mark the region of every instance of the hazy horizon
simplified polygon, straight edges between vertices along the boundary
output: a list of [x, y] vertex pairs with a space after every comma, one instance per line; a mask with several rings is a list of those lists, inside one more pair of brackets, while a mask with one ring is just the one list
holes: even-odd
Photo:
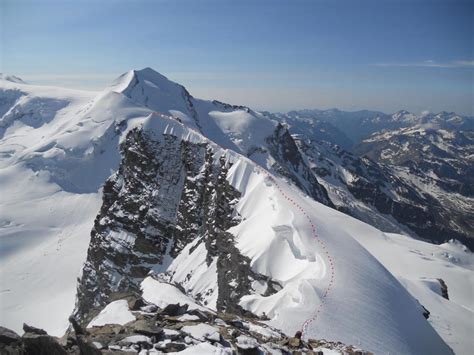
[[[279, 110], [271, 108], [260, 107], [258, 102], [254, 105], [250, 105], [245, 102], [239, 102], [231, 101], [232, 97], [228, 100], [211, 96], [205, 97], [206, 91], [202, 91], [203, 95], [196, 94], [199, 90], [192, 90], [190, 86], [182, 84], [186, 81], [185, 74], [181, 74], [183, 81], [174, 79], [173, 77], [160, 72], [169, 79], [185, 86], [193, 96], [203, 99], [216, 100], [236, 105], [243, 105], [259, 111], [267, 111], [273, 113], [286, 113], [291, 111], [306, 110], [332, 110], [334, 109], [349, 112], [366, 111], [376, 111], [387, 114], [392, 114], [402, 110], [406, 110], [414, 114], [437, 113], [444, 111], [449, 112], [454, 112], [461, 115], [474, 117], [472, 114], [466, 114], [455, 111], [443, 110], [435, 111], [425, 110], [415, 111], [409, 110], [403, 107], [400, 107], [391, 111], [369, 107], [354, 108], [337, 106], [319, 107], [314, 106], [300, 107], [291, 107], [287, 109], [284, 108]], [[37, 85], [53, 86], [89, 91], [100, 91], [106, 88], [115, 79], [123, 73], [108, 76], [104, 76], [103, 80], [97, 82], [93, 85], [77, 85], [76, 81], [71, 79], [67, 76], [63, 76], [60, 80], [52, 78], [48, 78], [43, 76], [23, 76], [12, 73], [3, 73], [9, 75], [14, 75], [24, 81], [28, 84]], [[180, 73], [171, 73], [171, 75], [180, 76]], [[140, 70], [141, 68], [134, 70]]]
[[3, 0], [0, 4], [2, 15], [0, 28], [2, 40], [0, 71], [19, 76], [28, 82], [99, 91], [126, 70], [151, 67], [187, 88], [196, 97], [246, 105], [259, 110], [278, 111], [312, 108], [324, 109], [335, 108], [351, 111], [366, 109], [390, 113], [405, 109], [413, 113], [448, 111], [470, 116], [474, 115], [473, 96], [474, 57], [473, 52], [473, 23], [474, 3], [469, 1], [420, 0], [416, 1], [364, 1], [356, 3], [349, 1], [242, 1], [238, 3], [210, 0], [198, 1], [135, 1], [117, 0], [98, 3], [87, 0], [75, 1], [59, 1]]

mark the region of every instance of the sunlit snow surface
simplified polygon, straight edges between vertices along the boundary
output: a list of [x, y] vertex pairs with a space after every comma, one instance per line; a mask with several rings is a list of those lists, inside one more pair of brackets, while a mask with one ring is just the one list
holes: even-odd
[[101, 326], [109, 324], [116, 324], [123, 325], [127, 323], [135, 320], [137, 318], [130, 312], [127, 300], [118, 300], [112, 302], [105, 307], [86, 327], [89, 328], [96, 326]]
[[[67, 325], [67, 318], [74, 306], [76, 280], [85, 259], [92, 224], [101, 204], [100, 187], [119, 163], [118, 144], [131, 127], [142, 126], [160, 140], [165, 132], [195, 142], [209, 142], [198, 130], [220, 145], [212, 144], [217, 157], [224, 155], [232, 165], [227, 178], [243, 195], [237, 207], [243, 222], [229, 230], [235, 236], [237, 247], [250, 258], [253, 269], [280, 282], [284, 288], [272, 296], [263, 297], [255, 286], [255, 292], [242, 298], [240, 305], [258, 314], [267, 314], [271, 324], [291, 334], [298, 330], [319, 305], [329, 282], [328, 260], [312, 232], [307, 219], [283, 196], [290, 196], [307, 213], [335, 262], [335, 282], [316, 320], [309, 324], [306, 336], [344, 342], [378, 353], [450, 353], [433, 328], [458, 354], [468, 354], [472, 348], [473, 320], [473, 256], [454, 243], [437, 246], [398, 235], [385, 234], [368, 225], [315, 202], [280, 178], [272, 181], [251, 161], [241, 155], [255, 143], [261, 143], [274, 124], [241, 108], [219, 108], [211, 102], [194, 99], [193, 105], [201, 121], [195, 121], [188, 107], [174, 95], [182, 89], [146, 72], [140, 74], [151, 107], [143, 107], [146, 97], [139, 96], [140, 91], [134, 91], [127, 98], [121, 91], [127, 91], [134, 76], [131, 71], [102, 93], [87, 93], [1, 81], [1, 90], [7, 91], [14, 105], [3, 111], [0, 127], [0, 267], [1, 273], [0, 314], [1, 324], [19, 331], [23, 322], [42, 327], [54, 335], [62, 335]], [[178, 277], [192, 270], [193, 276], [188, 286], [191, 295], [216, 283], [215, 270], [202, 266], [199, 249], [190, 263], [170, 262], [169, 267]], [[184, 296], [183, 301], [201, 307], [190, 296], [176, 294], [161, 283], [150, 278], [142, 283], [145, 298], [162, 306]], [[447, 283], [450, 301], [441, 297], [433, 281], [440, 278]], [[152, 110], [179, 117], [190, 129], [175, 120], [159, 114], [152, 114]], [[431, 312], [429, 321], [425, 320], [419, 302]], [[257, 162], [267, 168], [267, 157], [261, 156]], [[28, 116], [24, 112], [42, 112]], [[216, 299], [209, 299], [211, 309]], [[276, 188], [278, 183], [285, 195]]]

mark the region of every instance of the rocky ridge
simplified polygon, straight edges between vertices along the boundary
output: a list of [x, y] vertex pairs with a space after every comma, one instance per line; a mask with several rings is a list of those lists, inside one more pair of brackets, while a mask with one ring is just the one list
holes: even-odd
[[[232, 234], [225, 232], [241, 219], [234, 208], [240, 194], [225, 179], [230, 166], [224, 156], [216, 157], [211, 147], [203, 143], [192, 143], [170, 135], [164, 135], [162, 140], [155, 140], [147, 133], [138, 128], [129, 132], [121, 148], [124, 157], [117, 173], [107, 180], [103, 190], [103, 204], [92, 231], [87, 259], [78, 288], [78, 299], [75, 315], [82, 323], [88, 320], [108, 302], [111, 295], [123, 292], [139, 292], [139, 285], [151, 270], [158, 273], [166, 270], [171, 260], [179, 256], [186, 246], [189, 253], [195, 253], [205, 259], [205, 268], [217, 272], [217, 285], [196, 291], [194, 295], [203, 305], [238, 314], [247, 314], [238, 304], [240, 297], [252, 290], [252, 282], [257, 281], [266, 285], [265, 293], [271, 295], [278, 283], [251, 270], [248, 258], [244, 257], [235, 246]], [[171, 282], [177, 281], [186, 290], [192, 275], [188, 274], [178, 280], [172, 273], [166, 273], [162, 276]]]
[[[169, 304], [169, 287], [180, 291], [176, 298], [187, 297], [193, 306], [204, 312], [233, 314], [243, 319], [265, 320], [291, 335], [316, 307], [328, 279], [324, 271], [330, 263], [314, 241], [321, 238], [338, 261], [338, 285], [343, 286], [324, 307], [323, 320], [312, 325], [310, 337], [321, 336], [350, 343], [360, 327], [364, 347], [376, 351], [381, 348], [407, 353], [419, 353], [420, 349], [449, 349], [418, 312], [418, 306], [404, 288], [368, 251], [384, 234], [312, 200], [332, 205], [327, 192], [314, 172], [312, 162], [286, 128], [249, 109], [195, 99], [162, 76], [144, 71], [128, 72], [124, 87], [115, 87], [82, 107], [82, 100], [77, 102], [78, 111], [58, 109], [64, 122], [48, 121], [37, 127], [27, 120], [16, 127], [9, 126], [6, 132], [10, 139], [12, 129], [19, 128], [43, 134], [46, 129], [59, 130], [50, 143], [43, 140], [21, 159], [29, 164], [36, 159], [38, 170], [44, 169], [54, 183], [63, 172], [68, 173], [71, 155], [81, 158], [71, 161], [89, 163], [93, 173], [99, 165], [107, 172], [119, 168], [107, 181], [103, 189], [103, 201], [93, 227], [87, 260], [79, 282], [77, 306], [73, 318], [79, 333], [91, 323], [97, 326], [97, 318], [125, 297], [138, 297], [150, 279], [161, 280], [154, 290], [154, 304], [164, 310]], [[384, 332], [377, 328], [370, 306], [376, 301], [377, 310], [393, 320]], [[351, 300], [369, 300], [353, 311], [359, 316], [334, 318], [334, 309], [352, 308]], [[69, 193], [93, 191], [102, 180], [102, 175], [83, 189], [69, 189]], [[392, 312], [392, 299], [402, 300], [404, 313]], [[262, 168], [274, 174], [274, 180], [266, 178]], [[373, 239], [360, 245], [356, 241], [366, 236]], [[412, 325], [414, 329], [402, 329], [401, 324]], [[163, 116], [149, 110], [164, 110]], [[279, 181], [280, 193], [272, 181]], [[66, 173], [61, 181], [70, 180]], [[90, 232], [90, 225], [82, 234]], [[70, 125], [64, 133], [64, 124]], [[121, 141], [120, 153], [116, 148]], [[380, 290], [375, 296], [372, 289]], [[90, 142], [91, 131], [95, 138]], [[392, 342], [394, 338], [404, 341]]]
[[121, 324], [111, 323], [82, 327], [71, 317], [71, 330], [63, 337], [59, 339], [48, 335], [44, 330], [24, 325], [24, 333], [21, 337], [9, 329], [0, 327], [0, 353], [7, 355], [56, 355], [75, 354], [88, 355], [138, 353], [142, 355], [149, 354], [178, 353], [185, 350], [190, 353], [251, 354], [271, 353], [276, 354], [323, 354], [328, 351], [332, 353], [366, 355], [371, 354], [358, 348], [340, 343], [313, 339], [303, 340], [300, 333], [290, 337], [254, 318], [219, 312], [215, 313], [188, 308], [188, 305], [170, 304], [162, 308], [133, 296], [129, 296], [113, 302], [125, 302], [127, 310], [134, 319]]
[[367, 157], [359, 157], [329, 142], [318, 142], [312, 141], [302, 136], [295, 136], [298, 146], [310, 163], [314, 173], [325, 187], [337, 208], [346, 213], [388, 232], [402, 233], [439, 243], [452, 239], [456, 239], [473, 248], [471, 236], [474, 230], [469, 221], [474, 215], [474, 211], [470, 202], [471, 198], [458, 195], [456, 200], [449, 200], [449, 194], [443, 194], [443, 190], [432, 188], [437, 185], [430, 176], [420, 177], [420, 183], [415, 183], [412, 175], [403, 169], [376, 162]]
[[331, 201], [340, 210], [388, 232], [402, 233], [440, 244], [451, 239], [457, 239], [473, 250], [474, 226], [471, 222], [474, 218], [472, 189], [474, 185], [472, 169], [474, 119], [445, 112], [416, 115], [403, 110], [391, 115], [370, 111], [348, 112], [336, 110], [305, 110], [274, 115], [281, 121], [287, 124], [301, 151], [309, 160], [314, 173], [329, 193]]

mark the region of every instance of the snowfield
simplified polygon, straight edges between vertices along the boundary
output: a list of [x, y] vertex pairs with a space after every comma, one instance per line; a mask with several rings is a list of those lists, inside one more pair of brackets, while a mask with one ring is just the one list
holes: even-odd
[[[253, 285], [254, 292], [241, 298], [240, 306], [256, 314], [267, 315], [269, 324], [292, 335], [306, 324], [303, 336], [347, 343], [380, 354], [450, 354], [468, 354], [472, 352], [474, 328], [474, 256], [457, 242], [435, 245], [396, 234], [386, 233], [313, 200], [283, 178], [268, 173], [272, 160], [265, 154], [247, 158], [255, 147], [262, 146], [275, 127], [275, 122], [252, 110], [193, 98], [184, 88], [150, 69], [125, 73], [103, 92], [85, 92], [29, 85], [17, 80], [0, 80], [0, 213], [0, 324], [19, 332], [23, 322], [43, 328], [53, 335], [62, 335], [68, 324], [67, 319], [74, 307], [77, 279], [85, 259], [93, 222], [101, 206], [101, 185], [119, 165], [120, 157], [118, 146], [130, 129], [140, 126], [158, 140], [168, 133], [183, 140], [206, 143], [233, 165], [226, 178], [242, 195], [236, 207], [243, 220], [230, 230], [241, 253], [250, 259], [252, 269], [277, 281], [282, 289], [270, 296], [263, 296], [260, 285]], [[144, 299], [161, 307], [171, 303], [187, 303], [192, 308], [205, 308], [193, 296], [217, 286], [217, 276], [213, 265], [207, 266], [201, 250], [192, 248], [191, 242], [178, 257], [157, 268], [156, 272], [173, 271], [177, 279], [190, 274], [185, 295], [176, 287], [149, 277], [141, 283]], [[88, 326], [117, 322], [121, 325], [133, 316], [126, 305], [119, 301], [110, 304]], [[212, 328], [189, 328], [189, 333], [198, 336], [212, 336]], [[202, 346], [186, 349], [187, 353], [207, 353], [216, 349]], [[210, 294], [205, 309], [215, 309], [217, 295]], [[447, 285], [449, 300], [444, 298], [439, 278]], [[425, 320], [423, 306], [431, 313]]]

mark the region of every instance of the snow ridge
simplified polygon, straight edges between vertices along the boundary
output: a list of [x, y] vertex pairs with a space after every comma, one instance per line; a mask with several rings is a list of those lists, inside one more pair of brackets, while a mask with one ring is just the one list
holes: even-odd
[[[182, 245], [171, 244], [165, 249], [165, 238], [170, 237], [167, 214], [175, 213], [166, 206], [177, 202], [172, 175], [185, 184], [186, 197], [181, 211], [196, 210], [196, 219], [191, 215], [183, 233], [196, 240], [188, 230], [199, 232], [200, 210], [208, 204], [195, 198], [198, 184], [210, 199], [219, 186], [227, 186], [225, 197], [209, 211], [214, 217], [215, 207], [224, 207], [227, 212], [215, 214], [222, 220], [218, 223], [232, 251], [246, 260], [248, 275], [244, 290], [235, 282], [224, 284], [223, 290], [238, 290], [238, 305], [288, 334], [301, 330], [305, 337], [328, 339], [361, 346], [377, 353], [451, 353], [432, 327], [459, 353], [469, 348], [469, 318], [472, 313], [472, 293], [465, 285], [472, 285], [473, 257], [453, 244], [437, 246], [398, 235], [389, 235], [315, 201], [319, 195], [310, 191], [318, 182], [308, 161], [285, 128], [267, 116], [243, 107], [196, 99], [180, 90], [181, 86], [150, 70], [129, 72], [116, 82], [115, 89], [96, 94], [1, 81], [0, 98], [10, 98], [3, 108], [18, 107], [18, 115], [10, 117], [0, 142], [0, 204], [1, 268], [9, 289], [0, 294], [0, 316], [7, 327], [22, 327], [17, 321], [31, 322], [59, 335], [65, 330], [74, 299], [72, 288], [84, 258], [94, 218], [101, 205], [110, 212], [101, 197], [122, 193], [126, 214], [117, 209], [115, 229], [104, 235], [104, 245], [96, 245], [99, 254], [115, 246], [119, 273], [110, 273], [110, 279], [121, 278], [125, 269], [130, 274], [138, 294], [141, 280], [151, 273], [177, 272], [171, 277], [196, 304], [214, 308], [221, 289], [215, 266], [230, 273], [228, 280], [234, 281], [236, 261], [216, 265], [213, 242], [223, 238], [209, 238], [209, 254], [203, 244], [195, 249], [187, 238], [181, 238]], [[116, 171], [124, 157], [119, 150], [133, 134], [143, 135], [137, 142], [152, 146], [168, 142], [161, 150], [152, 149], [145, 158], [141, 149], [123, 151], [139, 170], [127, 169], [138, 177], [127, 181], [143, 186], [141, 198], [132, 201], [130, 191], [110, 189], [122, 187], [119, 173], [115, 182], [101, 189], [104, 180]], [[428, 286], [441, 277], [449, 289], [450, 301], [443, 298]], [[209, 181], [200, 174], [207, 168], [216, 169]], [[148, 228], [144, 213], [158, 223], [155, 229]], [[30, 97], [17, 102], [14, 90], [20, 90]], [[190, 107], [198, 114], [202, 128], [195, 125]], [[151, 170], [150, 160], [156, 159], [159, 177]], [[68, 102], [65, 107], [51, 105], [51, 99]], [[424, 319], [421, 304], [431, 312], [430, 320]], [[192, 174], [183, 175], [182, 164], [187, 163]], [[97, 220], [97, 228], [106, 228], [108, 220]], [[133, 234], [143, 234], [152, 238], [133, 239]], [[199, 269], [194, 262], [181, 263], [182, 259], [202, 262]], [[154, 237], [159, 231], [163, 245], [149, 244], [161, 241]], [[42, 111], [39, 102], [55, 112]], [[25, 116], [30, 106], [35, 116]], [[136, 75], [141, 77], [138, 85], [133, 80]], [[124, 232], [135, 225], [138, 229]], [[8, 249], [13, 242], [19, 245]], [[149, 198], [161, 190], [162, 194]]]
[[301, 328], [302, 337], [304, 337], [308, 327], [311, 323], [316, 321], [321, 310], [332, 287], [335, 282], [335, 264], [334, 260], [326, 246], [324, 242], [318, 235], [316, 231], [316, 227], [309, 215], [298, 203], [284, 192], [276, 181], [267, 171], [263, 171], [267, 176], [270, 181], [274, 184], [278, 191], [283, 197], [297, 208], [300, 212], [307, 220], [311, 226], [311, 230], [313, 235], [315, 239], [320, 245], [327, 258], [331, 275], [329, 282], [319, 304], [311, 317], [306, 320], [303, 324]]

